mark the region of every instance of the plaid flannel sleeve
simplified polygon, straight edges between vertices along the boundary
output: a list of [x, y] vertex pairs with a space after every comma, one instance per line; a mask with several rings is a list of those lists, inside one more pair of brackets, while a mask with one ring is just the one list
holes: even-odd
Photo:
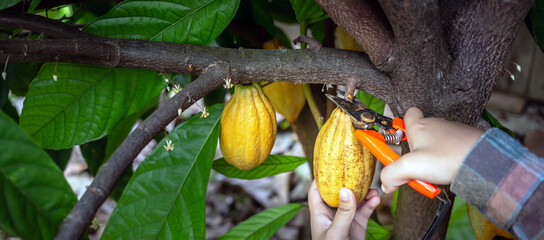
[[484, 215], [498, 226], [508, 230], [522, 239], [544, 239], [544, 159], [538, 157], [530, 152], [517, 141], [497, 128], [487, 131], [475, 145], [466, 157], [455, 176], [451, 185], [451, 190], [464, 200], [478, 207]]

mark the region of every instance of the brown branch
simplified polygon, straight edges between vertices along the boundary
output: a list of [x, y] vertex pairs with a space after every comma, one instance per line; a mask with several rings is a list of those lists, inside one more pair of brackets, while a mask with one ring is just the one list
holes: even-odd
[[0, 17], [0, 27], [8, 27], [25, 29], [40, 34], [44, 34], [53, 38], [63, 39], [81, 39], [100, 38], [98, 37], [82, 31], [77, 28], [52, 19], [47, 18], [36, 15], [28, 14], [19, 14], [11, 12], [1, 12]]
[[428, 66], [439, 65], [440, 69], [445, 70], [448, 65], [447, 57], [448, 55], [448, 48], [445, 40], [440, 17], [440, 9], [438, 5], [438, 1], [426, 0], [397, 1], [379, 0], [380, 3], [392, 27], [395, 40], [395, 48], [387, 66], [388, 72], [392, 71], [397, 68], [399, 64], [404, 64], [406, 55], [415, 58], [425, 57], [425, 63], [432, 63]]
[[170, 122], [177, 117], [177, 109], [181, 106], [184, 111], [196, 101], [222, 85], [222, 79], [227, 76], [228, 68], [222, 63], [213, 65], [207, 70], [196, 80], [191, 83], [171, 99], [161, 106], [154, 112], [128, 136], [102, 167], [89, 188], [77, 203], [66, 218], [55, 239], [78, 239], [90, 223], [95, 213], [109, 195], [109, 194], [126, 169], [131, 164], [133, 160], [146, 145], [150, 141]]
[[[461, 102], [466, 101], [481, 101], [486, 102], [489, 95], [499, 78], [505, 61], [513, 42], [524, 19], [532, 5], [533, 0], [526, 0], [515, 2], [491, 1], [481, 2], [448, 0], [440, 1], [441, 13], [445, 17], [443, 23], [446, 37], [451, 53], [453, 76], [447, 79], [447, 84], [451, 84], [455, 90], [450, 94]], [[474, 115], [467, 119], [458, 120], [468, 124], [477, 124], [480, 115]], [[451, 113], [467, 110], [462, 106], [458, 104], [447, 110]], [[482, 112], [484, 105], [481, 105], [477, 111]]]
[[323, 0], [316, 0], [317, 3], [327, 12], [337, 25], [341, 27], [347, 33], [360, 45], [365, 49], [373, 63], [381, 69], [381, 65], [388, 59], [393, 49], [393, 34], [390, 26], [380, 6], [373, 0], [349, 0], [345, 1]]
[[60, 62], [68, 62], [126, 68], [134, 68], [176, 73], [186, 73], [198, 75], [211, 64], [222, 61], [230, 65], [232, 78], [243, 83], [269, 81], [279, 81], [301, 83], [330, 84], [344, 85], [348, 79], [352, 78], [357, 81], [357, 88], [364, 90], [386, 101], [390, 100], [389, 94], [390, 84], [389, 78], [386, 74], [375, 68], [364, 53], [352, 51], [325, 48], [318, 51], [286, 49], [274, 50], [250, 49], [231, 49], [197, 45], [124, 39], [78, 40], [60, 40], [43, 39], [39, 40], [0, 40], [0, 63], [10, 56], [10, 62], [54, 62], [58, 58]]

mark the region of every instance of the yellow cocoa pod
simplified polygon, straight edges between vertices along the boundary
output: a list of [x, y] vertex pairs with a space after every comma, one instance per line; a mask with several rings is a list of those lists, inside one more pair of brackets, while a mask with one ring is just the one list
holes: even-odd
[[[305, 104], [306, 98], [304, 93], [303, 86], [300, 84], [297, 85], [293, 83], [281, 82], [277, 82], [269, 84], [263, 88], [264, 93], [266, 94], [275, 110], [281, 114], [290, 122], [294, 122], [297, 118]], [[278, 39], [274, 38], [263, 43], [263, 49], [271, 49], [288, 48]]]
[[336, 108], [318, 133], [314, 149], [314, 177], [319, 191], [324, 201], [331, 207], [338, 207], [339, 201], [339, 190], [344, 187], [352, 190], [355, 194], [358, 203], [363, 200], [372, 182], [376, 164], [376, 159], [367, 148], [362, 145], [354, 136], [354, 128], [351, 122], [350, 117], [339, 108]]
[[490, 221], [480, 212], [478, 208], [474, 206], [467, 203], [466, 205], [469, 221], [476, 237], [479, 240], [492, 240], [495, 236], [499, 236], [508, 239], [516, 239], [512, 234], [501, 228], [500, 228]]
[[337, 40], [335, 42], [337, 46], [336, 47], [341, 49], [352, 50], [358, 51], [365, 52], [363, 48], [350, 37], [341, 27], [337, 27], [336, 30], [336, 36]]
[[264, 87], [263, 90], [266, 95], [269, 99], [271, 103], [275, 110], [281, 114], [290, 122], [294, 122], [298, 117], [306, 102], [306, 98], [304, 92], [302, 84], [298, 84], [283, 82], [274, 82]]
[[223, 114], [221, 118], [220, 143], [220, 147], [225, 160], [232, 165], [242, 170], [248, 170], [260, 165], [267, 158], [274, 144], [277, 130], [275, 113], [273, 108], [269, 101], [263, 92], [259, 83], [255, 83], [246, 86], [238, 84], [235, 88], [235, 92], [224, 108]]

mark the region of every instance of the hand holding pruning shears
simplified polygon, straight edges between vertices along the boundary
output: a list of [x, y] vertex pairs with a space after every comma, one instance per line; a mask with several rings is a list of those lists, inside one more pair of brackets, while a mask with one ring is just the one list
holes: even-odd
[[[341, 98], [327, 94], [326, 96], [349, 115], [356, 130], [354, 134], [361, 143], [386, 166], [392, 163], [391, 168], [386, 167], [382, 173], [383, 188], [385, 192], [392, 192], [401, 185], [406, 183], [420, 193], [431, 199], [439, 199], [440, 205], [429, 227], [421, 239], [427, 239], [434, 234], [447, 212], [451, 203], [446, 194], [442, 197], [437, 196], [443, 191], [435, 185], [421, 180], [430, 181], [441, 184], [450, 183], [465, 155], [469, 152], [470, 148], [479, 138], [481, 131], [474, 131], [473, 128], [439, 119], [424, 119], [422, 113], [417, 109], [410, 110], [405, 117], [408, 126], [405, 130], [404, 120], [397, 118], [391, 119], [368, 109], [364, 104], [349, 102]], [[386, 144], [397, 144], [401, 141], [408, 141], [413, 152], [397, 163], [394, 162], [400, 157]], [[436, 144], [447, 145], [458, 145], [454, 141], [465, 141], [470, 144], [461, 144], [461, 147], [436, 148]], [[411, 159], [419, 159], [413, 163]], [[435, 134], [441, 131], [445, 134]], [[456, 130], [450, 134], [450, 130]], [[379, 133], [375, 128], [379, 128]]]

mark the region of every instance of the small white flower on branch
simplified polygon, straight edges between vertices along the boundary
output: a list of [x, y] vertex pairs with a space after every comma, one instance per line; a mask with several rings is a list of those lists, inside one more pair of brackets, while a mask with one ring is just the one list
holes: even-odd
[[202, 111], [202, 116], [201, 114], [200, 118], [207, 118], [209, 116], [209, 112], [208, 112], [206, 107], [204, 107], [204, 109]]
[[170, 139], [166, 139], [166, 145], [164, 145], [165, 150], [168, 151], [172, 151], [174, 149], [174, 145]]
[[229, 77], [226, 78], [222, 80], [225, 81], [225, 85], [224, 83], [223, 85], [227, 90], [233, 87], [233, 84], [231, 83], [232, 79]]

